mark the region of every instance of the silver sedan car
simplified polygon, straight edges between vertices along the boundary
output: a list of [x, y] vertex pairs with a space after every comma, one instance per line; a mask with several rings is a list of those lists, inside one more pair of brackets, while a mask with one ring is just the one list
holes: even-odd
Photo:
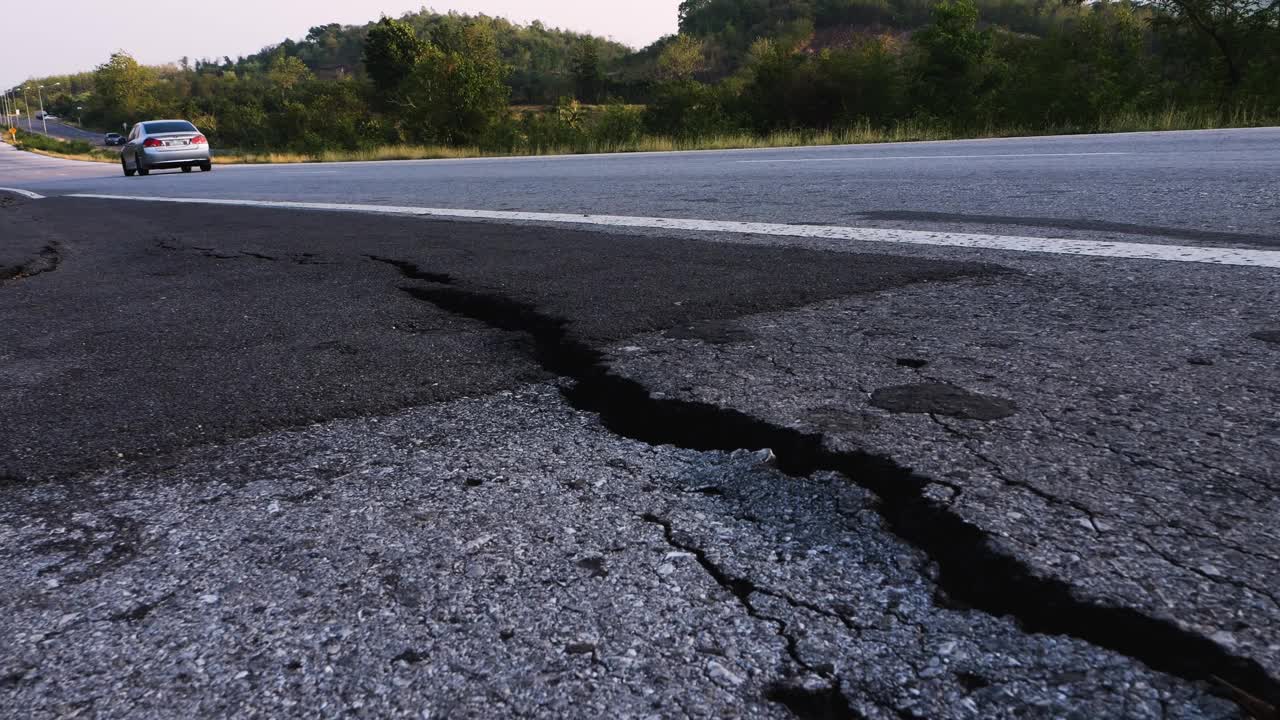
[[121, 152], [121, 162], [125, 176], [141, 175], [146, 177], [152, 169], [179, 168], [184, 172], [190, 172], [195, 166], [208, 173], [212, 168], [210, 147], [207, 138], [190, 122], [183, 120], [155, 120], [141, 122], [134, 125]]

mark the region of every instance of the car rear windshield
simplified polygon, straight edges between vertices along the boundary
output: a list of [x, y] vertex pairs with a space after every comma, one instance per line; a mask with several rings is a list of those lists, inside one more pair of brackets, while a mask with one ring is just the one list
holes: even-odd
[[168, 122], [153, 122], [145, 123], [144, 127], [147, 134], [179, 133], [180, 132], [195, 132], [196, 128], [188, 122], [182, 121], [170, 121]]

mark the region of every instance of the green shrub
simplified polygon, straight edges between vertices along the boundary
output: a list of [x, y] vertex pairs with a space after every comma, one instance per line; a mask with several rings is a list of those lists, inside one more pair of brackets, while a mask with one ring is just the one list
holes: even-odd
[[29, 149], [76, 155], [88, 155], [94, 153], [94, 147], [87, 142], [79, 141], [66, 141], [53, 138], [43, 135], [19, 130], [17, 136], [17, 146], [22, 149]]
[[621, 147], [631, 145], [639, 141], [644, 132], [644, 117], [643, 110], [618, 103], [610, 103], [590, 122], [588, 132], [593, 142], [600, 148]]

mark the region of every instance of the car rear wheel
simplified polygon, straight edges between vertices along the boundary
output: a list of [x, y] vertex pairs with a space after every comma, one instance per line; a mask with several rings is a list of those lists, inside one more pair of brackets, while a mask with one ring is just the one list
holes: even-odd
[[139, 176], [148, 176], [150, 171], [143, 163], [140, 157], [135, 156], [135, 161], [136, 171]]
[[211, 161], [206, 161], [200, 164], [200, 168], [202, 172], [208, 172], [212, 170], [212, 165]]
[[188, 173], [192, 172], [192, 166], [187, 165], [183, 165], [181, 169], [183, 173]]
[[124, 175], [127, 177], [131, 177], [135, 175], [135, 170], [129, 168], [126, 161], [122, 155], [121, 159], [121, 163]]

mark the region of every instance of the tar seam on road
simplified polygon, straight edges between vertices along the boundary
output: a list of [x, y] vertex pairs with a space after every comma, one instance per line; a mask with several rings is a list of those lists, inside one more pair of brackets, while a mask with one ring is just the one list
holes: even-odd
[[1251, 267], [1280, 268], [1280, 251], [1081, 240], [873, 228], [648, 217], [432, 208], [425, 207], [197, 198], [123, 196], [100, 194], [71, 194], [66, 197], [95, 199], [354, 212], [517, 222], [541, 222], [566, 224], [844, 240], [859, 242], [891, 243], [1144, 260], [1188, 262]]
[[[997, 617], [1012, 617], [1025, 632], [1073, 637], [1134, 659], [1155, 670], [1208, 686], [1240, 702], [1240, 693], [1280, 707], [1280, 683], [1253, 659], [1235, 655], [1210, 639], [1137, 610], [1078, 599], [1067, 582], [1038, 575], [1026, 563], [994, 547], [986, 532], [924, 494], [929, 479], [897, 464], [892, 459], [863, 452], [836, 452], [825, 448], [822, 436], [775, 425], [735, 410], [704, 403], [653, 397], [644, 385], [613, 373], [600, 352], [573, 338], [564, 320], [543, 314], [533, 306], [498, 295], [437, 284], [406, 286], [404, 292], [437, 308], [506, 331], [523, 332], [533, 340], [532, 357], [546, 371], [574, 382], [561, 392], [573, 408], [597, 414], [607, 430], [654, 446], [669, 445], [700, 452], [769, 448], [775, 453], [779, 470], [796, 477], [823, 471], [836, 472], [881, 498], [877, 510], [892, 533], [925, 554], [938, 568], [937, 586], [952, 603]], [[394, 262], [405, 277], [428, 274], [411, 263]]]

